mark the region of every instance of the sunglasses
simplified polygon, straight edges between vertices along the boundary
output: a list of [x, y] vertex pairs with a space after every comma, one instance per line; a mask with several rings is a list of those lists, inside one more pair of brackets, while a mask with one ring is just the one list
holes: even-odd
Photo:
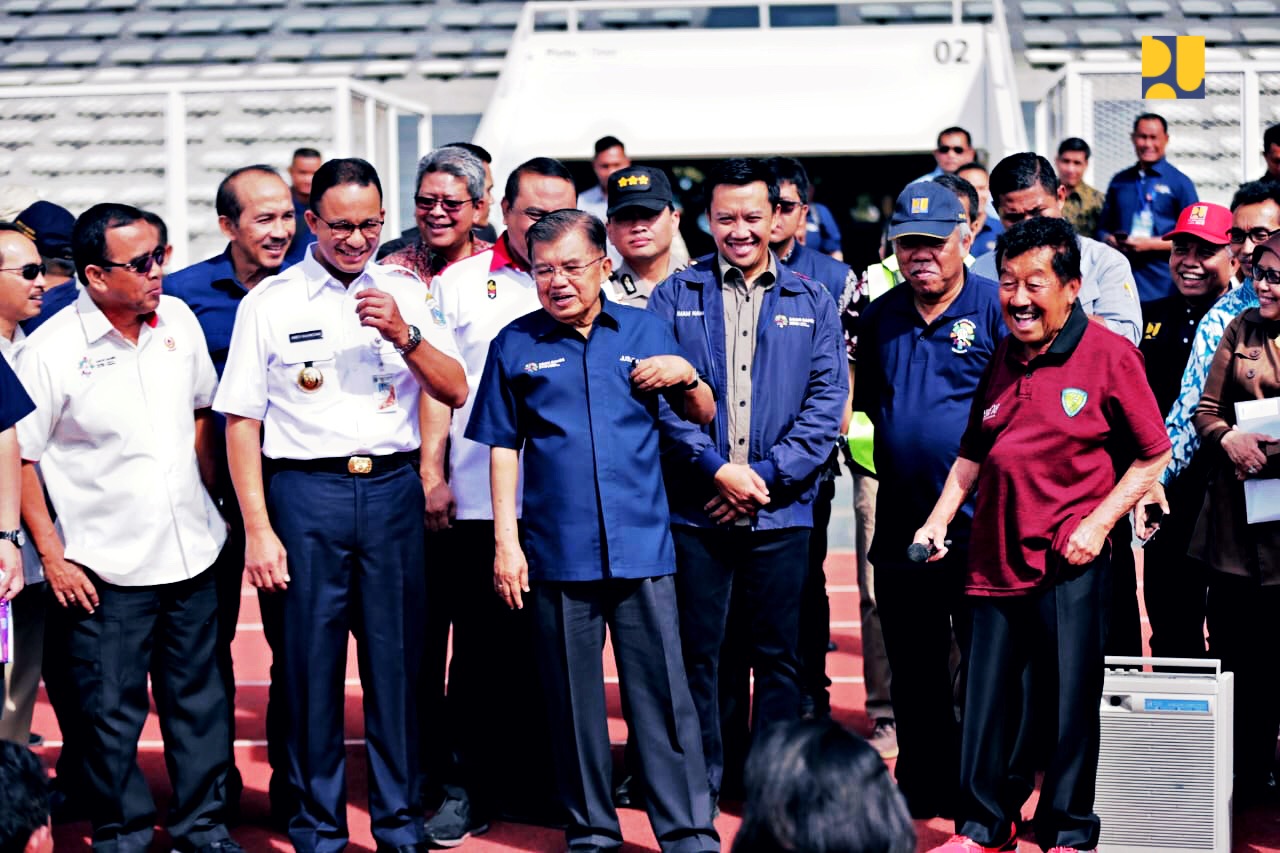
[[1263, 281], [1270, 285], [1280, 285], [1280, 269], [1270, 268], [1263, 268], [1256, 265], [1253, 268], [1253, 277], [1255, 281]]
[[161, 245], [151, 252], [123, 263], [111, 262], [104, 260], [96, 264], [105, 270], [116, 268], [125, 268], [139, 275], [148, 275], [154, 265], [163, 265], [168, 253], [168, 247]]
[[965, 153], [967, 149], [961, 146], [951, 146], [939, 145], [935, 151], [939, 154], [951, 153], [956, 155], [960, 155]]
[[23, 279], [29, 281], [33, 281], [48, 271], [44, 263], [29, 263], [20, 267], [12, 268], [0, 268], [0, 271], [19, 271]]
[[469, 203], [475, 203], [475, 199], [456, 199], [438, 198], [427, 196], [415, 195], [414, 199], [416, 207], [425, 213], [430, 212], [438, 205], [448, 214], [457, 214]]
[[802, 201], [780, 200], [779, 205], [782, 213], [788, 215], [792, 213], [804, 203]]

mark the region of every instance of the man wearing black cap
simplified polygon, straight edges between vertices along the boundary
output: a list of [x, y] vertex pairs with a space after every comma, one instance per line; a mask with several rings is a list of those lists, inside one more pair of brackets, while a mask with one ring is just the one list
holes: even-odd
[[676, 258], [672, 248], [673, 236], [678, 234], [681, 213], [674, 208], [671, 186], [664, 172], [652, 167], [634, 166], [612, 173], [608, 182], [607, 230], [609, 241], [622, 257], [622, 262], [616, 265], [609, 280], [608, 296], [613, 301], [641, 308], [646, 307], [651, 290], [670, 275], [687, 267], [688, 257]]
[[30, 334], [55, 313], [75, 301], [77, 292], [74, 280], [75, 269], [71, 254], [71, 233], [75, 218], [68, 210], [58, 205], [42, 200], [34, 203], [19, 214], [16, 222], [29, 231], [45, 266], [45, 289], [40, 313], [20, 324], [24, 332]]
[[853, 409], [865, 412], [875, 427], [874, 464], [880, 479], [875, 527], [869, 557], [876, 570], [876, 597], [892, 677], [891, 690], [900, 753], [895, 775], [914, 818], [953, 814], [958, 793], [960, 732], [953, 711], [953, 685], [949, 667], [953, 630], [963, 650], [968, 629], [961, 593], [972, 506], [966, 505], [949, 532], [953, 542], [947, 561], [923, 566], [908, 559], [908, 546], [939, 495], [959, 445], [972, 398], [998, 341], [1005, 335], [996, 282], [972, 274], [964, 264], [973, 238], [967, 214], [953, 191], [932, 181], [909, 184], [897, 201], [888, 231], [905, 283], [872, 302], [860, 319]]

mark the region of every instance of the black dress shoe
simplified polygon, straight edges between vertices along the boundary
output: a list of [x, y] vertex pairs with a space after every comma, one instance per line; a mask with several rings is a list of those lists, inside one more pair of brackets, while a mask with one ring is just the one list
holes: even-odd
[[613, 790], [613, 800], [616, 808], [632, 808], [641, 809], [645, 808], [645, 800], [646, 792], [643, 780], [633, 775], [627, 774]]

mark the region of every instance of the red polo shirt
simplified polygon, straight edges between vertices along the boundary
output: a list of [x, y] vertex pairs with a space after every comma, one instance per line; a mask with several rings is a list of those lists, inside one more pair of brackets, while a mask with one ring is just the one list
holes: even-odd
[[976, 396], [958, 455], [980, 464], [966, 594], [988, 596], [1018, 595], [1055, 581], [1066, 542], [1080, 521], [1102, 502], [1134, 459], [1150, 459], [1169, 449], [1170, 444], [1137, 348], [1124, 338], [1088, 319], [1077, 301], [1064, 327], [1046, 352], [1025, 363], [1016, 353], [1012, 335], [999, 344]]

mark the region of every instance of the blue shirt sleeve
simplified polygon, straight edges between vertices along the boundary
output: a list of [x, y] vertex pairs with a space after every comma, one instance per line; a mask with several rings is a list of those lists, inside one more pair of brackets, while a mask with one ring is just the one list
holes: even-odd
[[0, 357], [0, 431], [6, 430], [12, 427], [23, 418], [35, 410], [34, 404], [5, 358]]
[[476, 401], [464, 436], [473, 441], [493, 447], [501, 447], [519, 450], [523, 444], [519, 421], [519, 407], [513, 390], [504, 370], [500, 337], [491, 342], [482, 376], [476, 392]]

